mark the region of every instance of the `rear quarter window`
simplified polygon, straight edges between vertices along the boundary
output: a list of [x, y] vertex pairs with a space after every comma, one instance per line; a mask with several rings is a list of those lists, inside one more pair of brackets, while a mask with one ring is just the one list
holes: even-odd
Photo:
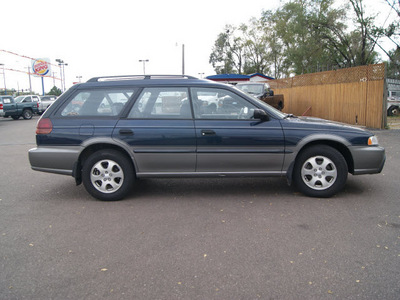
[[11, 98], [2, 98], [2, 102], [5, 104], [7, 104], [12, 103], [12, 102]]
[[83, 117], [94, 116], [118, 116], [129, 100], [135, 92], [136, 89], [130, 88], [128, 89], [103, 89], [80, 91], [67, 101], [62, 107], [60, 113], [62, 117], [75, 117], [79, 116]]

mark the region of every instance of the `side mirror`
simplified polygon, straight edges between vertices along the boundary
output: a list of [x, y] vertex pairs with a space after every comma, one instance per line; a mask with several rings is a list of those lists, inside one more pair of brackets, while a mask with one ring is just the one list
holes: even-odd
[[260, 109], [255, 109], [254, 112], [254, 116], [253, 114], [254, 119], [258, 119], [262, 121], [268, 121], [269, 119], [269, 117], [264, 110]]

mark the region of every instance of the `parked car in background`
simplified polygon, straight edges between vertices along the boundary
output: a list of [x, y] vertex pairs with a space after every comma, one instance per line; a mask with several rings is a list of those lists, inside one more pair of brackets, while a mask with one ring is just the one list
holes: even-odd
[[400, 111], [400, 97], [388, 97], [387, 100], [387, 115], [390, 116], [395, 116], [399, 115]]
[[4, 117], [5, 115], [3, 107], [4, 106], [3, 103], [10, 103], [15, 100], [14, 99], [13, 96], [7, 95], [0, 95], [0, 117]]
[[42, 114], [57, 98], [57, 96], [51, 95], [45, 95], [40, 97], [39, 110], [39, 114]]
[[380, 173], [385, 163], [385, 151], [379, 144], [373, 133], [360, 128], [311, 117], [298, 117], [284, 113], [232, 86], [186, 76], [147, 76], [104, 77], [94, 78], [85, 83], [75, 85], [62, 95], [43, 114], [37, 124], [36, 137], [37, 147], [29, 150], [29, 160], [33, 170], [73, 176], [77, 184], [83, 183], [88, 193], [101, 200], [120, 200], [129, 193], [135, 178], [172, 177], [283, 176], [305, 195], [316, 197], [330, 197], [343, 189], [349, 173], [356, 175]]
[[34, 113], [38, 113], [39, 109], [40, 100], [39, 96], [35, 95], [22, 95], [24, 96], [19, 96], [15, 98], [9, 99], [8, 98], [7, 103], [3, 103], [4, 116], [7, 117], [11, 116], [14, 120], [18, 120], [21, 116], [25, 119], [31, 119]]
[[265, 102], [277, 109], [281, 111], [284, 107], [284, 100], [283, 95], [275, 95], [275, 96], [268, 83], [256, 82], [247, 82], [243, 83], [239, 83], [235, 85], [236, 87], [244, 92], [249, 94]]

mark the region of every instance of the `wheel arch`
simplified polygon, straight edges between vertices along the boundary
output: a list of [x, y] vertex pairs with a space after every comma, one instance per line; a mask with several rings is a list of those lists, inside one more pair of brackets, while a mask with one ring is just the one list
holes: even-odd
[[343, 143], [339, 141], [330, 139], [320, 139], [316, 140], [312, 140], [302, 145], [298, 151], [295, 157], [291, 163], [288, 169], [287, 174], [288, 183], [291, 184], [292, 182], [293, 171], [297, 158], [301, 152], [313, 146], [317, 146], [324, 145], [329, 146], [335, 149], [340, 153], [341, 153], [345, 160], [347, 164], [349, 174], [350, 173], [354, 173], [354, 161], [351, 153], [347, 146]]
[[97, 142], [86, 146], [80, 154], [78, 159], [75, 163], [73, 171], [73, 176], [75, 179], [77, 185], [82, 184], [82, 168], [85, 161], [89, 156], [98, 151], [108, 149], [115, 150], [121, 152], [131, 162], [135, 175], [136, 173], [136, 168], [135, 163], [133, 158], [127, 150], [123, 146], [111, 143], [103, 142]]

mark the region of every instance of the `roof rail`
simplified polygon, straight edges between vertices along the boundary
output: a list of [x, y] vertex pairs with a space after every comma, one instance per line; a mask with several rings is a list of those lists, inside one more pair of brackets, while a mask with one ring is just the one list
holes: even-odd
[[135, 80], [154, 79], [177, 79], [181, 78], [188, 79], [199, 79], [197, 78], [192, 76], [184, 75], [122, 75], [120, 76], [111, 76], [95, 77], [88, 80], [87, 82], [95, 82], [108, 81], [129, 80]]

